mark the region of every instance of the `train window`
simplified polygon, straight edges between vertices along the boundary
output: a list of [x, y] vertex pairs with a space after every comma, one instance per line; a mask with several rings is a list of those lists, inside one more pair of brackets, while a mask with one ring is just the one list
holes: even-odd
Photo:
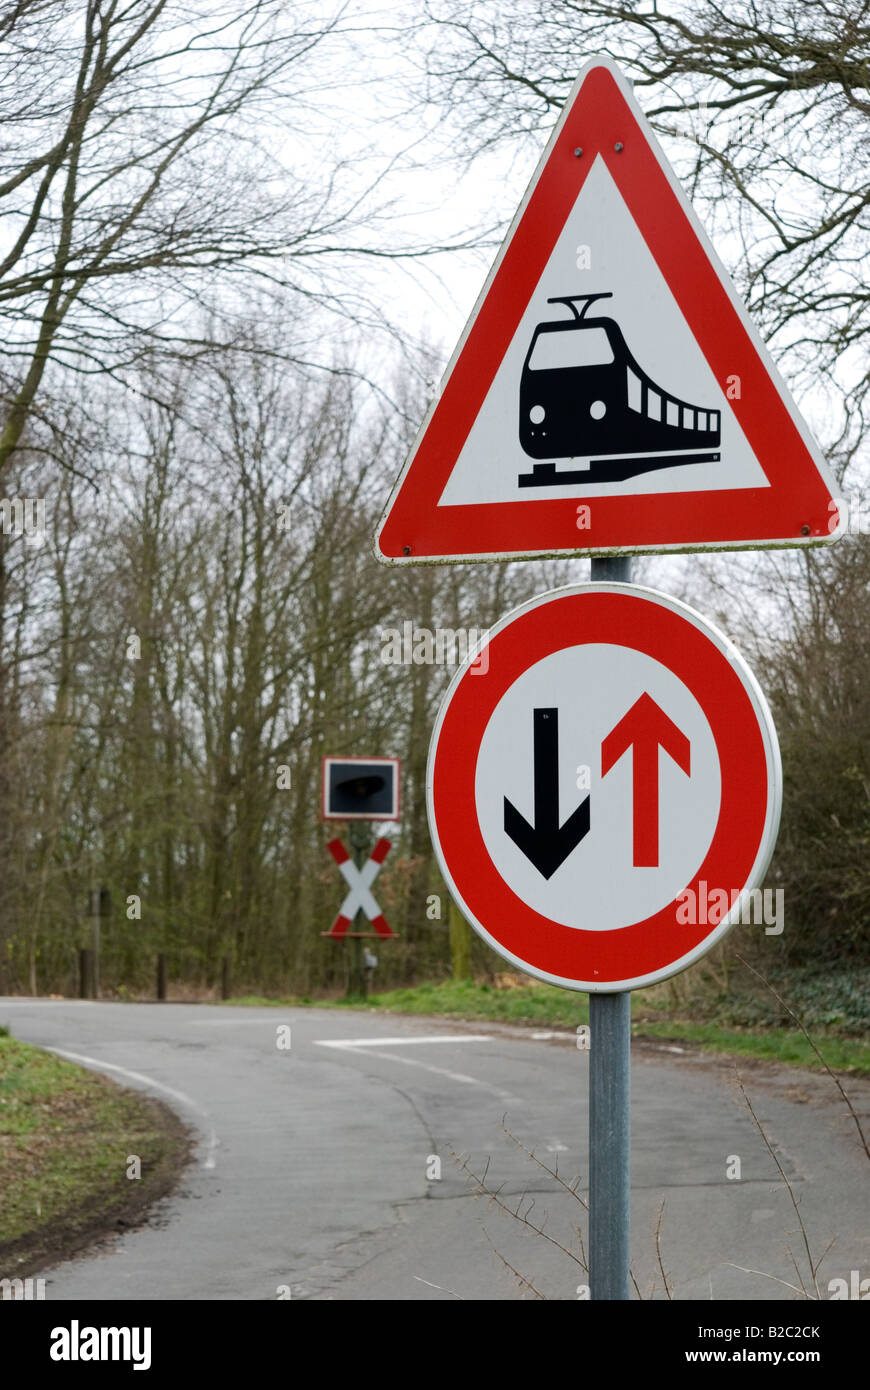
[[680, 417], [680, 410], [679, 406], [676, 402], [667, 400], [667, 425], [678, 426]]
[[697, 411], [697, 429], [700, 431], [706, 431], [707, 427], [707, 411]]
[[629, 368], [627, 368], [628, 404], [629, 408], [639, 413], [642, 409], [642, 387], [640, 378]]
[[657, 420], [661, 420], [662, 414], [662, 402], [660, 394], [651, 388], [648, 388], [647, 395], [647, 415], [652, 419]]
[[693, 409], [684, 406], [682, 410], [683, 424], [683, 428], [694, 429], [694, 417], [695, 413]]
[[719, 413], [714, 411], [709, 413], [709, 423], [708, 428], [711, 430], [719, 430]]
[[580, 331], [571, 325], [566, 329], [538, 329], [527, 366], [532, 370], [547, 370], [573, 368], [611, 364], [615, 359], [606, 332], [601, 328], [585, 327]]

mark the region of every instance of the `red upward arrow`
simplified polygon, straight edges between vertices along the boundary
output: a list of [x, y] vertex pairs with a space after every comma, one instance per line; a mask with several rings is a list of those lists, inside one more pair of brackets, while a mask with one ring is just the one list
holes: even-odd
[[648, 694], [644, 692], [602, 742], [602, 777], [606, 774], [629, 748], [633, 748], [633, 862], [635, 867], [658, 867], [659, 861], [659, 747], [667, 752], [685, 774], [690, 775], [690, 741]]

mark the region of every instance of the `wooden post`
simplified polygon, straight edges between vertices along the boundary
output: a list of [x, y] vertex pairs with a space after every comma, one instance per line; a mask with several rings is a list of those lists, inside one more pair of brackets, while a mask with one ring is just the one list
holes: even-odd
[[164, 952], [159, 952], [157, 959], [157, 1001], [165, 1001], [167, 997], [167, 954]]
[[79, 998], [84, 999], [90, 999], [95, 997], [93, 982], [93, 951], [89, 948], [81, 948], [79, 954], [79, 965], [80, 981]]
[[448, 914], [453, 980], [464, 981], [472, 979], [471, 958], [471, 928], [453, 901], [448, 895]]
[[93, 947], [91, 952], [90, 975], [92, 986], [92, 994], [88, 997], [98, 998], [99, 994], [100, 921], [100, 891], [99, 886], [91, 889], [90, 898], [90, 908], [92, 920], [92, 937]]

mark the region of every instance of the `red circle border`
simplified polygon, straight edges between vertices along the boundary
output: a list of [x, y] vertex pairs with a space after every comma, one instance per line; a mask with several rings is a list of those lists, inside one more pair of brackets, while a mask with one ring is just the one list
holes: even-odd
[[622, 645], [644, 653], [669, 668], [693, 693], [708, 720], [719, 755], [722, 781], [720, 812], [708, 853], [687, 886], [700, 900], [701, 883], [730, 892], [745, 889], [762, 844], [771, 792], [765, 744], [757, 711], [735, 665], [702, 628], [652, 595], [591, 589], [567, 592], [521, 610], [488, 640], [486, 672], [469, 665], [449, 693], [431, 756], [431, 807], [441, 851], [463, 905], [498, 945], [536, 972], [600, 986], [666, 971], [719, 931], [718, 922], [681, 923], [676, 921], [677, 899], [647, 919], [617, 929], [593, 931], [565, 926], [530, 908], [502, 879], [485, 846], [476, 814], [475, 778], [478, 754], [486, 727], [500, 697], [527, 669], [557, 650], [592, 643]]

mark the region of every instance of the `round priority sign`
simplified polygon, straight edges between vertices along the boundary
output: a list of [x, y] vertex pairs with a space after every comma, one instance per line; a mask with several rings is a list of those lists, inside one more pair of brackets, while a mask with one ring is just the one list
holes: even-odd
[[732, 643], [691, 607], [641, 586], [594, 583], [555, 590], [523, 604], [492, 627], [484, 646], [460, 668], [447, 691], [432, 734], [427, 777], [429, 823], [438, 861], [452, 895], [476, 931], [503, 957], [538, 978], [572, 989], [596, 992], [639, 988], [681, 971], [705, 954], [736, 920], [762, 921], [760, 885], [775, 844], [781, 805], [781, 767], [775, 728], [761, 688]]

